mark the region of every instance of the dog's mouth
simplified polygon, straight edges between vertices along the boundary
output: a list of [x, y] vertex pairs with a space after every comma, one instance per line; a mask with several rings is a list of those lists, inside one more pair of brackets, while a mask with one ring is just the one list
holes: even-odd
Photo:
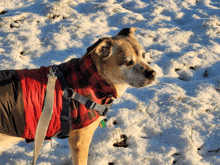
[[137, 82], [139, 83], [131, 84], [131, 85], [137, 88], [142, 88], [147, 86], [151, 84], [153, 83], [151, 82], [153, 82], [155, 78], [154, 79], [142, 81]]

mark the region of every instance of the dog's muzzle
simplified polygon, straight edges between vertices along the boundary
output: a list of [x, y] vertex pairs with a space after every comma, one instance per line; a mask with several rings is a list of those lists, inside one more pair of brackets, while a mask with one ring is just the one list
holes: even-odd
[[154, 70], [149, 71], [145, 70], [144, 72], [144, 76], [148, 79], [151, 80], [155, 79], [156, 73]]

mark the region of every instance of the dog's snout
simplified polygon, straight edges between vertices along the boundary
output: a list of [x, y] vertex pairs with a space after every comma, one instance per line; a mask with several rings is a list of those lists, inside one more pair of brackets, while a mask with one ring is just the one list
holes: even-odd
[[144, 76], [148, 79], [154, 79], [156, 74], [157, 73], [153, 70], [150, 71], [146, 70], [144, 72]]

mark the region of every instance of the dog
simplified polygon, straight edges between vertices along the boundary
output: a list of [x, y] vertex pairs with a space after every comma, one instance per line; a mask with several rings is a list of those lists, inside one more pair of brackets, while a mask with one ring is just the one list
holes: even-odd
[[[96, 43], [87, 49], [87, 53], [80, 59], [73, 59], [66, 63], [62, 64], [60, 68], [73, 90], [100, 104], [105, 104], [110, 102], [115, 98], [122, 96], [126, 89], [130, 86], [138, 88], [145, 87], [154, 81], [156, 73], [145, 61], [145, 51], [141, 46], [135, 37], [136, 28], [132, 27], [122, 29], [118, 34], [112, 37], [107, 37], [99, 39]], [[34, 139], [37, 123], [41, 114], [44, 98], [49, 67], [42, 67], [39, 69], [30, 70], [4, 71], [1, 72], [0, 83], [1, 92], [5, 92], [0, 100], [0, 120], [0, 148], [3, 150], [24, 138], [28, 140]], [[92, 110], [84, 109], [85, 113], [81, 113], [79, 109], [85, 107], [73, 99], [71, 106], [72, 129], [69, 130], [68, 140], [71, 153], [72, 161], [74, 165], [86, 165], [88, 156], [89, 148], [93, 135], [103, 117], [98, 115], [96, 111]], [[47, 133], [47, 137], [56, 137], [60, 131], [60, 112], [62, 109], [62, 89], [59, 82], [56, 82], [54, 110], [53, 115]], [[14, 113], [14, 117], [8, 116], [4, 117], [9, 113]], [[82, 121], [88, 117], [89, 121]], [[36, 92], [41, 94], [33, 94], [31, 92]], [[14, 86], [9, 89], [9, 85]]]

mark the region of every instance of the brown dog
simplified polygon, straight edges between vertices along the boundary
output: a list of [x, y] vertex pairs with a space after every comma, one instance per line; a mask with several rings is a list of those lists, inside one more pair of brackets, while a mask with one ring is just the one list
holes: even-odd
[[[135, 38], [134, 34], [137, 29], [133, 27], [121, 30], [117, 35], [110, 38], [103, 38], [93, 45], [92, 47], [88, 48], [87, 52], [82, 58], [86, 56], [90, 56], [94, 64], [101, 79], [105, 81], [110, 87], [116, 91], [117, 97], [121, 97], [129, 86], [138, 87], [136, 88], [144, 87], [151, 83], [155, 78], [155, 71], [151, 69], [144, 59], [145, 57], [145, 52], [138, 42]], [[103, 117], [99, 117], [95, 121], [91, 122], [91, 124], [83, 128], [70, 130], [69, 135], [69, 145], [71, 152], [72, 160], [74, 165], [86, 165], [89, 150], [89, 146], [91, 142], [94, 133], [100, 122]], [[13, 137], [9, 138], [9, 136], [4, 134], [0, 134], [0, 151], [11, 145], [16, 142], [22, 139]]]

